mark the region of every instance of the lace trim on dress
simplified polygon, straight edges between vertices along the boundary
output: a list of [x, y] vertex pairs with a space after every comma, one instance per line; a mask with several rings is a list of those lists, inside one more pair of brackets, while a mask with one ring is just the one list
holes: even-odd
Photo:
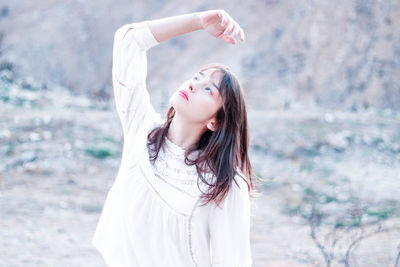
[[188, 215], [179, 211], [172, 206], [161, 196], [148, 179], [146, 175], [142, 169], [141, 167], [140, 170], [142, 172], [143, 178], [144, 176], [150, 186], [152, 187], [152, 189], [158, 196], [162, 201], [163, 202], [173, 211], [182, 216], [187, 217]]
[[173, 187], [179, 191], [188, 195], [195, 198], [196, 197], [198, 196], [195, 195], [185, 191], [169, 182], [156, 172], [154, 172], [155, 175], [163, 181], [169, 185]]
[[199, 266], [195, 258], [193, 248], [192, 242], [193, 244], [192, 235], [192, 224], [193, 216], [198, 205], [201, 199], [199, 198], [196, 202], [193, 208], [189, 217], [188, 225], [189, 243], [189, 249], [191, 256], [193, 262], [196, 267], [200, 267]]
[[198, 175], [195, 164], [190, 166], [184, 162], [185, 156], [185, 150], [173, 143], [166, 137], [166, 142], [164, 147], [160, 152], [156, 161], [153, 165], [160, 175], [169, 178], [166, 180], [170, 180], [180, 184], [189, 186], [194, 185], [197, 180]]

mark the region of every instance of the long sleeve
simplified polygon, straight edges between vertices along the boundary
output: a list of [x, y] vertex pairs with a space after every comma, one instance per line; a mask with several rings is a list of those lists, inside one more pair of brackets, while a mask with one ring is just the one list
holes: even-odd
[[250, 240], [250, 202], [247, 184], [243, 178], [237, 175], [235, 179], [239, 183], [240, 189], [234, 181], [232, 186], [225, 199], [221, 202], [220, 207], [213, 205], [210, 212], [209, 221], [212, 267], [249, 267], [252, 265]]
[[147, 50], [159, 44], [159, 43], [154, 37], [146, 21], [135, 23], [125, 24], [116, 31], [114, 38], [113, 55], [112, 76], [116, 108], [121, 121], [125, 138], [129, 135], [133, 137], [139, 134], [139, 131], [145, 129], [153, 122], [161, 119], [160, 115], [156, 112], [151, 104], [149, 94], [146, 88], [147, 64]]

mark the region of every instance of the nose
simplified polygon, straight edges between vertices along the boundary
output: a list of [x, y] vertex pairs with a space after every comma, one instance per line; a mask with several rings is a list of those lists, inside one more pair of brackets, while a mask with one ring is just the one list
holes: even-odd
[[195, 85], [196, 84], [193, 83], [189, 84], [189, 89], [191, 92], [195, 92], [196, 90]]
[[198, 88], [199, 89], [202, 85], [204, 83], [201, 81], [196, 80], [192, 80], [189, 84], [189, 88], [190, 92], [196, 92]]

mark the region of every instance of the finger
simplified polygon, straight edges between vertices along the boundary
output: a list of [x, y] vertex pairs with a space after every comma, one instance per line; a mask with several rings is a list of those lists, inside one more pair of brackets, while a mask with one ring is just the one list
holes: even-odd
[[235, 37], [235, 34], [238, 28], [238, 24], [234, 23], [232, 28], [231, 29], [228, 33], [229, 34], [233, 37]]
[[237, 41], [236, 40], [236, 39], [230, 36], [227, 36], [227, 38], [228, 42], [234, 45], [235, 45]]
[[245, 38], [244, 32], [242, 28], [240, 28], [240, 38], [243, 42]]
[[239, 35], [240, 31], [240, 26], [237, 24], [236, 24], [233, 30], [233, 37], [235, 37]]
[[228, 25], [223, 33], [223, 35], [225, 35], [229, 34], [232, 30], [232, 29], [234, 26], [235, 25], [231, 22], [229, 22], [229, 25]]
[[236, 40], [232, 37], [228, 35], [223, 35], [219, 38], [222, 40], [232, 44], [236, 44]]

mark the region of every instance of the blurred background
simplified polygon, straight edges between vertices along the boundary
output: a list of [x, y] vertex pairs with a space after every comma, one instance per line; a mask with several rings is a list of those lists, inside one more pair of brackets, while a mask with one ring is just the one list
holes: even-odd
[[228, 66], [237, 74], [245, 92], [250, 131], [250, 156], [253, 167], [259, 178], [259, 194], [252, 197], [251, 241], [254, 267], [309, 266], [400, 266], [400, 2], [396, 0], [285, 1], [281, 0], [219, 1], [208, 0], [199, 2], [151, 0], [147, 1], [109, 0], [93, 1], [29, 0], [1, 0], [0, 6], [0, 261], [2, 266], [105, 266], [102, 257], [90, 243], [108, 191], [118, 171], [122, 149], [122, 129], [115, 109], [111, 81], [112, 49], [114, 32], [124, 24], [211, 9], [224, 9], [243, 27], [247, 40], [232, 46], [199, 31], [164, 42], [148, 51], [148, 87], [153, 105], [163, 116], [167, 111], [169, 98], [179, 85], [206, 63], [219, 62]]

